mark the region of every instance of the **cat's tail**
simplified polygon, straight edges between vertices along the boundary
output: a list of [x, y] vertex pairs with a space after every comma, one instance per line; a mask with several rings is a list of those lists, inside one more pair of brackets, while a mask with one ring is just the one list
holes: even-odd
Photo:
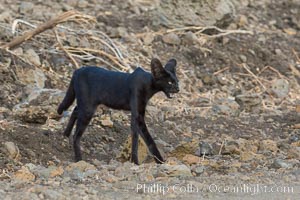
[[75, 99], [74, 81], [74, 73], [73, 75], [67, 91], [65, 96], [63, 100], [59, 106], [57, 110], [57, 113], [60, 115], [71, 106]]

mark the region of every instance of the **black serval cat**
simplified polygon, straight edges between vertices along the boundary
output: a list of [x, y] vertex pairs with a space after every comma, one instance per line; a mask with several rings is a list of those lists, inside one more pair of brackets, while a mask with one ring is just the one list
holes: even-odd
[[131, 161], [138, 165], [138, 136], [140, 135], [148, 146], [149, 150], [154, 156], [156, 162], [161, 164], [164, 160], [148, 130], [144, 120], [146, 107], [148, 100], [156, 93], [162, 91], [168, 98], [172, 98], [170, 94], [179, 92], [178, 81], [176, 74], [176, 67], [177, 63], [175, 59], [170, 59], [164, 67], [158, 59], [154, 58], [151, 62], [151, 73], [143, 70], [142, 68], [138, 68], [132, 73], [126, 73], [111, 71], [97, 67], [83, 67], [75, 71], [71, 80], [69, 87], [63, 100], [59, 106], [57, 112], [61, 114], [70, 107], [76, 98], [77, 104], [72, 113], [67, 126], [64, 132], [64, 136], [69, 137], [76, 121], [76, 129], [73, 138], [73, 147], [75, 155], [75, 162], [82, 159], [80, 148], [80, 139], [93, 116], [98, 105], [102, 104], [114, 109], [131, 110], [132, 149]]

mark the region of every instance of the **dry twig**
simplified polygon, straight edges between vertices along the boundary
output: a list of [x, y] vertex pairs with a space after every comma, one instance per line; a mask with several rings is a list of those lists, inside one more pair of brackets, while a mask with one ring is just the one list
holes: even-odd
[[79, 68], [79, 66], [77, 62], [69, 52], [65, 49], [60, 40], [56, 30], [54, 28], [54, 33], [56, 38], [56, 42], [57, 41], [59, 46], [65, 53], [70, 59], [75, 66], [77, 67], [75, 68]]
[[261, 85], [264, 91], [268, 90], [267, 89], [266, 87], [259, 79], [248, 67], [244, 62], [242, 65], [242, 66], [256, 81]]
[[69, 11], [63, 13], [57, 17], [52, 19], [45, 23], [37, 27], [33, 30], [25, 33], [21, 36], [15, 38], [10, 42], [2, 46], [1, 47], [1, 48], [10, 49], [17, 47], [19, 45], [25, 41], [26, 41], [38, 34], [54, 27], [58, 24], [68, 21], [81, 21], [85, 22], [93, 20], [94, 22], [94, 18], [90, 16], [86, 15], [84, 15], [76, 11]]

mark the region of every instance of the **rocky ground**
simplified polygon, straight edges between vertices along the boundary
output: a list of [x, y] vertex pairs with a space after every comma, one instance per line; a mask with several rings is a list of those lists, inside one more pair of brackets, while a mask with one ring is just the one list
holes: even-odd
[[[227, 1], [196, 1], [154, 0], [111, 1], [75, 0], [49, 2], [35, 1], [0, 0], [0, 46], [12, 40], [17, 35], [33, 29], [35, 25], [42, 23], [62, 12], [73, 9], [95, 17], [94, 24], [70, 22], [55, 30], [61, 44], [72, 54], [79, 65], [100, 65], [113, 70], [131, 71], [140, 65], [148, 70], [151, 57], [158, 57], [164, 62], [174, 56], [177, 60], [181, 91], [171, 100], [165, 98], [163, 94], [158, 94], [148, 103], [146, 120], [151, 134], [167, 160], [165, 164], [157, 165], [141, 141], [139, 150], [141, 165], [137, 166], [128, 162], [130, 149], [130, 113], [100, 107], [82, 138], [83, 161], [76, 163], [72, 162], [72, 150], [67, 139], [63, 138], [62, 132], [70, 115], [71, 109], [62, 116], [56, 115], [56, 108], [63, 97], [75, 65], [61, 48], [53, 30], [45, 31], [11, 51], [0, 49], [0, 199], [7, 199], [206, 199], [296, 199], [300, 192], [300, 121], [299, 117], [300, 39], [300, 4], [299, 0]], [[110, 53], [102, 39], [116, 45], [122, 53], [122, 61], [113, 64], [106, 54], [97, 55], [95, 49]], [[21, 19], [17, 26], [12, 26], [14, 19]]]

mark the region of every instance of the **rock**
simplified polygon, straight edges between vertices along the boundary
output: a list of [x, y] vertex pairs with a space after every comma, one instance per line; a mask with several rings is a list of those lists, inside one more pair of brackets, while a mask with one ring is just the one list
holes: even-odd
[[286, 34], [287, 32], [287, 34], [292, 36], [297, 34], [297, 30], [296, 30], [292, 28], [285, 28], [287, 29], [283, 29]]
[[124, 27], [118, 27], [116, 28], [111, 28], [110, 31], [110, 37], [114, 38], [118, 38], [122, 37], [124, 38], [128, 37], [129, 34], [128, 33], [126, 28]]
[[24, 57], [31, 63], [37, 66], [40, 66], [41, 64], [40, 58], [39, 57], [37, 53], [32, 49], [28, 49], [24, 54]]
[[113, 123], [110, 118], [111, 117], [107, 117], [105, 118], [100, 120], [102, 126], [112, 128], [113, 127]]
[[19, 150], [17, 146], [12, 142], [5, 142], [4, 145], [4, 150], [7, 154], [10, 159], [16, 159], [19, 155], [20, 157], [19, 153]]
[[262, 100], [261, 95], [255, 94], [253, 95], [237, 95], [235, 98], [236, 101], [240, 106], [242, 110], [247, 110], [245, 111], [251, 112], [259, 108], [262, 102]]
[[111, 174], [107, 174], [106, 176], [102, 177], [102, 179], [109, 183], [114, 183], [120, 180], [119, 179], [119, 178]]
[[162, 40], [167, 44], [179, 45], [181, 42], [181, 40], [177, 34], [173, 33], [169, 33], [165, 35], [162, 37]]
[[40, 166], [37, 167], [32, 170], [31, 171], [38, 177], [46, 179], [53, 178], [57, 176], [61, 176], [64, 172], [64, 170], [62, 166], [59, 167], [55, 166], [50, 166], [47, 168]]
[[159, 170], [164, 173], [168, 175], [167, 176], [173, 177], [182, 176], [186, 177], [187, 176], [192, 176], [192, 174], [190, 168], [185, 165], [173, 165], [163, 164], [159, 166]]
[[171, 151], [169, 157], [174, 157], [180, 160], [182, 160], [185, 155], [190, 154], [194, 154], [199, 147], [199, 141], [198, 139], [194, 139], [189, 142], [183, 142], [176, 147], [175, 148], [172, 152]]
[[37, 88], [38, 89], [43, 89], [45, 86], [45, 82], [47, 79], [44, 73], [41, 69], [37, 68], [36, 69], [26, 68], [25, 69], [17, 68], [16, 70], [16, 74], [20, 82], [26, 85], [26, 89], [30, 91], [27, 91], [28, 94], [33, 90]]
[[140, 174], [139, 177], [139, 181], [144, 182], [153, 182], [155, 179], [153, 175], [149, 173], [144, 173], [144, 172]]
[[65, 94], [65, 93], [59, 90], [49, 89], [38, 89], [33, 91], [32, 91], [25, 101], [23, 103], [15, 105], [13, 109], [13, 113], [14, 117], [24, 122], [34, 123], [38, 123], [42, 124], [46, 123], [47, 119], [56, 119], [60, 118], [56, 111], [58, 106], [62, 100]]
[[199, 156], [206, 155], [213, 155], [213, 150], [212, 145], [207, 142], [201, 141], [199, 144]]
[[22, 168], [14, 173], [13, 178], [15, 180], [28, 182], [36, 180], [35, 179], [35, 175], [31, 173], [28, 169], [29, 168], [27, 168], [23, 166]]
[[273, 81], [271, 85], [271, 91], [274, 96], [278, 98], [284, 98], [288, 96], [289, 92], [289, 90], [290, 86], [288, 81], [284, 79], [277, 79]]
[[240, 55], [239, 57], [242, 62], [245, 63], [247, 62], [247, 57], [244, 55]]
[[205, 166], [202, 166], [196, 165], [192, 167], [192, 172], [196, 174], [198, 176], [204, 172], [205, 168]]
[[284, 53], [280, 50], [282, 49], [275, 49], [275, 51], [276, 55], [280, 56], [284, 56]]
[[183, 35], [182, 42], [185, 44], [189, 45], [193, 45], [198, 43], [198, 39], [197, 36], [192, 32], [190, 31], [188, 32]]
[[[131, 153], [132, 141], [131, 136], [128, 136], [127, 140], [125, 141], [122, 149], [119, 155], [117, 155], [117, 159], [122, 162], [129, 161], [131, 157]], [[143, 141], [140, 136], [139, 138], [138, 151], [138, 155], [139, 163], [141, 163], [145, 161], [147, 159], [148, 155], [148, 148], [144, 141]]]
[[90, 170], [94, 176], [96, 172], [95, 173], [96, 168], [95, 166], [88, 163], [84, 161], [78, 161], [80, 162], [73, 163], [67, 166], [64, 171], [63, 176], [65, 177], [69, 177], [73, 180], [82, 180], [87, 177], [91, 175]]
[[0, 16], [0, 22], [8, 22], [12, 20], [12, 16], [10, 11], [5, 11], [1, 13]]
[[122, 179], [130, 177], [132, 174], [133, 176], [133, 170], [131, 169], [134, 165], [133, 163], [126, 161], [128, 162], [126, 162], [122, 165], [117, 167], [115, 170], [114, 175], [117, 177]]
[[[221, 151], [221, 154], [225, 154], [226, 156], [226, 154], [233, 155], [231, 154], [239, 155], [241, 151], [240, 152], [239, 145], [236, 141], [227, 141], [224, 145]], [[221, 149], [221, 146], [220, 147]]]
[[23, 14], [28, 14], [32, 13], [34, 6], [34, 4], [30, 2], [21, 2], [20, 6], [19, 7], [19, 12]]
[[259, 150], [262, 151], [270, 151], [274, 153], [275, 154], [276, 154], [278, 150], [277, 143], [275, 141], [268, 139], [269, 140], [264, 140], [260, 142]]
[[183, 162], [189, 165], [196, 164], [200, 162], [198, 161], [202, 158], [201, 157], [190, 154], [188, 154], [184, 156], [182, 160], [183, 160]]
[[86, 8], [88, 5], [89, 4], [88, 1], [84, 0], [79, 0], [77, 4], [78, 7], [81, 8]]
[[93, 165], [84, 161], [78, 161], [80, 162], [72, 163], [65, 168], [66, 173], [67, 172], [75, 170], [79, 170], [80, 172], [84, 172], [88, 170], [96, 170], [96, 167]]
[[231, 23], [235, 16], [236, 11], [248, 5], [250, 1], [226, 0], [221, 0], [199, 1], [192, 1], [194, 0], [182, 1], [171, 0], [165, 5], [161, 3], [159, 8], [157, 8], [157, 11], [152, 15], [157, 16], [162, 15], [170, 21], [169, 23], [160, 23], [166, 26], [174, 25], [172, 27], [180, 25], [191, 26], [210, 26], [215, 25], [221, 28], [226, 28], [230, 22]]
[[202, 74], [204, 75], [200, 75], [201, 80], [202, 80], [205, 85], [213, 85], [215, 83], [216, 79], [216, 77], [212, 74]]
[[243, 161], [247, 161], [252, 160], [255, 156], [256, 155], [252, 152], [241, 152], [240, 155], [240, 160]]
[[288, 153], [287, 157], [290, 159], [296, 159], [300, 160], [300, 147], [296, 147], [294, 148], [290, 148], [287, 153]]
[[61, 200], [66, 199], [65, 195], [62, 193], [58, 191], [50, 189], [46, 189], [42, 190], [42, 193], [44, 197], [44, 199], [50, 199]]
[[285, 168], [292, 168], [292, 164], [288, 163], [281, 159], [275, 159], [272, 164], [271, 167], [276, 169]]
[[243, 27], [247, 25], [248, 24], [248, 20], [247, 16], [243, 15], [241, 15], [239, 19], [238, 25], [240, 26], [238, 27]]
[[11, 114], [11, 110], [7, 108], [3, 107], [0, 107], [0, 120], [4, 120], [6, 118]]
[[150, 33], [146, 33], [144, 37], [143, 36], [143, 41], [145, 45], [150, 45], [153, 41], [155, 37], [154, 38], [154, 34]]
[[237, 116], [239, 112], [240, 105], [235, 101], [230, 99], [220, 99], [213, 105], [212, 109], [215, 113], [223, 115], [232, 116]]
[[243, 138], [239, 138], [238, 140], [230, 142], [227, 143], [229, 144], [233, 144], [237, 143], [238, 145], [239, 151], [247, 152], [251, 151], [249, 152], [257, 153], [259, 146], [259, 141], [257, 140], [247, 140]]

